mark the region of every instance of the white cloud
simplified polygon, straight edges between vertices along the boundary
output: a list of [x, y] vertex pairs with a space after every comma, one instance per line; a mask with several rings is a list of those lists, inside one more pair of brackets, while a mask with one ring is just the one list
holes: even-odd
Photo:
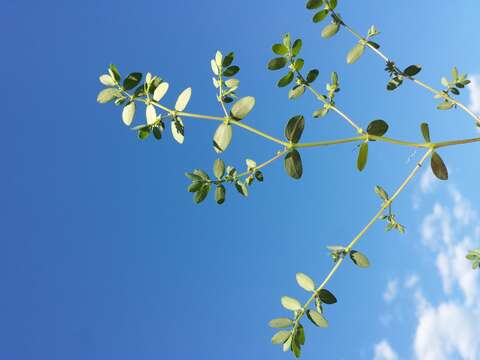
[[422, 174], [420, 180], [420, 189], [422, 193], [428, 193], [433, 191], [438, 182], [438, 181], [434, 176], [429, 168], [427, 168]]
[[468, 87], [470, 91], [470, 102], [469, 107], [472, 111], [476, 113], [480, 113], [480, 75], [475, 75], [477, 76], [471, 76], [470, 78], [472, 82], [471, 83]]
[[394, 279], [396, 280], [391, 280], [387, 282], [387, 285], [383, 295], [384, 300], [388, 303], [392, 302], [396, 297], [398, 293], [398, 280]]
[[374, 360], [397, 360], [398, 356], [396, 352], [394, 351], [389, 343], [386, 339], [383, 339], [383, 340], [376, 344], [375, 343], [374, 350]]
[[418, 284], [419, 280], [419, 279], [418, 275], [414, 274], [410, 274], [412, 275], [407, 276], [404, 283], [405, 288], [409, 289], [414, 287], [414, 286]]

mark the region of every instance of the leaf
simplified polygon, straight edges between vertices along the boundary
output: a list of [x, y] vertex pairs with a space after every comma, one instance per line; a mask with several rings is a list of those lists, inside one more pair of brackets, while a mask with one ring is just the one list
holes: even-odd
[[216, 203], [220, 205], [224, 203], [225, 199], [226, 191], [225, 187], [222, 185], [218, 185], [216, 188], [215, 195], [215, 199]]
[[285, 67], [287, 63], [287, 59], [283, 57], [278, 57], [278, 58], [271, 59], [267, 65], [267, 68], [270, 70], [277, 70], [281, 69]]
[[315, 69], [308, 71], [308, 73], [306, 79], [308, 83], [313, 83], [315, 81], [319, 74], [319, 70]]
[[291, 177], [295, 179], [300, 179], [302, 176], [303, 172], [303, 168], [301, 158], [299, 152], [296, 150], [291, 150], [285, 157], [284, 164], [287, 174]]
[[437, 108], [439, 110], [447, 110], [451, 109], [454, 105], [453, 103], [446, 100], [438, 105]]
[[324, 27], [324, 28], [321, 33], [321, 36], [326, 39], [331, 37], [338, 33], [338, 32], [340, 28], [339, 24], [335, 23], [331, 23]]
[[287, 328], [293, 325], [293, 321], [291, 319], [287, 318], [275, 318], [277, 319], [273, 319], [269, 322], [269, 326], [273, 328]]
[[115, 83], [113, 79], [110, 75], [106, 74], [104, 74], [99, 77], [99, 80], [103, 85], [112, 87], [115, 86]]
[[152, 128], [152, 130], [154, 137], [158, 140], [160, 140], [162, 137], [162, 131], [160, 127], [156, 126]]
[[431, 141], [429, 127], [430, 126], [426, 123], [422, 123], [421, 126], [421, 131], [424, 138], [427, 143], [430, 143]]
[[179, 96], [176, 102], [175, 106], [175, 110], [180, 111], [184, 111], [188, 104], [190, 100], [192, 92], [192, 90], [189, 86], [189, 88], [185, 89]]
[[225, 172], [225, 164], [223, 160], [221, 159], [216, 159], [214, 162], [213, 168], [213, 172], [216, 178], [220, 179], [224, 176]]
[[431, 161], [431, 167], [434, 174], [438, 179], [443, 180], [448, 180], [448, 170], [445, 164], [442, 159], [438, 154], [437, 152], [433, 152], [432, 154]]
[[297, 71], [301, 71], [303, 68], [304, 64], [304, 60], [300, 58], [296, 59], [293, 65], [293, 68]]
[[288, 85], [293, 81], [294, 77], [294, 73], [291, 71], [289, 71], [286, 75], [279, 80], [277, 84], [278, 87], [284, 87]]
[[163, 82], [157, 86], [155, 90], [153, 95], [153, 99], [158, 102], [159, 101], [164, 97], [167, 92], [169, 88], [169, 84], [167, 82]]
[[306, 313], [309, 320], [315, 325], [319, 327], [326, 328], [328, 327], [328, 322], [323, 316], [323, 315], [318, 312], [314, 310], [309, 309]]
[[394, 78], [390, 80], [387, 84], [387, 90], [392, 91], [399, 87], [403, 82], [403, 78], [401, 77], [394, 77]]
[[231, 77], [237, 74], [240, 70], [241, 69], [237, 66], [230, 66], [226, 68], [223, 73], [223, 76], [227, 77]]
[[142, 78], [142, 73], [136, 72], [132, 73], [131, 73], [124, 79], [123, 83], [123, 87], [125, 90], [129, 90], [132, 89], [137, 86], [140, 82]]
[[299, 286], [303, 288], [305, 290], [309, 292], [314, 292], [315, 290], [315, 285], [313, 280], [307, 275], [303, 273], [297, 273], [296, 276], [296, 280]]
[[299, 54], [302, 47], [302, 40], [300, 39], [298, 39], [294, 41], [292, 48], [292, 54], [294, 57], [298, 55]]
[[233, 131], [231, 125], [225, 123], [221, 123], [218, 127], [215, 132], [213, 139], [213, 143], [214, 149], [217, 153], [220, 153], [226, 150], [230, 144], [232, 139]]
[[350, 250], [350, 257], [353, 262], [358, 266], [362, 268], [366, 268], [369, 267], [370, 264], [368, 258], [363, 254], [357, 251], [352, 250], [351, 252]]
[[286, 352], [290, 350], [291, 350], [292, 341], [292, 337], [290, 336], [283, 344], [283, 351]]
[[241, 120], [245, 118], [251, 111], [255, 105], [255, 98], [251, 96], [247, 96], [240, 99], [232, 106], [230, 113], [232, 117], [236, 120]]
[[316, 23], [323, 21], [328, 15], [329, 11], [328, 12], [327, 8], [316, 13], [313, 17], [313, 22]]
[[337, 301], [336, 297], [329, 291], [326, 289], [321, 289], [318, 294], [318, 297], [322, 303], [329, 304], [335, 304]]
[[300, 310], [302, 307], [299, 301], [293, 298], [287, 296], [283, 296], [281, 299], [281, 302], [282, 306], [288, 310], [295, 311]]
[[381, 186], [377, 185], [374, 190], [375, 190], [375, 192], [382, 200], [386, 201], [390, 198], [389, 197], [387, 193]]
[[306, 5], [306, 8], [310, 10], [318, 8], [322, 6], [323, 4], [323, 0], [309, 0]]
[[129, 103], [123, 108], [122, 115], [122, 119], [124, 123], [126, 126], [130, 126], [133, 120], [135, 114], [136, 106], [135, 102], [133, 101]]
[[363, 142], [360, 146], [359, 153], [357, 161], [357, 167], [359, 171], [363, 171], [366, 165], [368, 157], [368, 144], [367, 142]]
[[148, 125], [150, 125], [154, 124], [157, 120], [157, 116], [155, 107], [151, 104], [148, 104], [146, 108], [146, 120]]
[[274, 44], [272, 47], [272, 51], [276, 54], [280, 55], [284, 55], [288, 53], [288, 48], [282, 44]]
[[171, 122], [171, 130], [173, 137], [179, 144], [183, 144], [184, 140], [184, 125], [182, 119], [178, 117], [176, 117], [174, 121]]
[[288, 97], [292, 100], [297, 98], [304, 94], [305, 90], [305, 86], [303, 85], [296, 85], [296, 86], [292, 88], [289, 92]]
[[285, 343], [288, 338], [290, 337], [291, 333], [290, 331], [289, 331], [284, 330], [280, 331], [275, 334], [274, 335], [271, 340], [272, 344], [281, 344]]
[[422, 69], [423, 68], [419, 65], [410, 65], [403, 71], [406, 75], [412, 77], [418, 74]]
[[295, 144], [298, 143], [304, 130], [304, 125], [305, 123], [303, 115], [298, 115], [293, 117], [289, 120], [285, 129], [285, 137], [291, 142]]
[[247, 195], [248, 197], [248, 188], [245, 183], [240, 181], [236, 181], [235, 184], [235, 186], [238, 192], [242, 195], [246, 197]]
[[118, 70], [114, 64], [110, 64], [109, 69], [109, 71], [108, 69], [110, 75], [116, 82], [120, 82], [121, 78], [120, 74], [119, 74]]
[[201, 189], [202, 185], [203, 187], [203, 182], [199, 181], [194, 181], [189, 185], [188, 190], [188, 192], [194, 193]]
[[119, 93], [117, 89], [113, 88], [107, 88], [102, 90], [101, 90], [97, 96], [97, 102], [102, 103], [107, 103], [115, 99], [116, 97]]
[[246, 159], [246, 163], [248, 171], [250, 171], [254, 170], [257, 166], [256, 162], [255, 161], [250, 159]]
[[334, 10], [337, 6], [337, 0], [330, 0], [329, 3], [329, 5], [330, 9]]
[[148, 127], [144, 127], [140, 129], [139, 128], [138, 135], [139, 139], [142, 140], [146, 139], [150, 134], [150, 129]]
[[205, 184], [195, 193], [194, 198], [194, 202], [198, 204], [202, 202], [207, 196], [210, 190], [210, 186], [209, 184]]
[[387, 132], [389, 127], [387, 123], [383, 120], [379, 119], [371, 122], [369, 124], [367, 128], [367, 133], [371, 135], [378, 136], [382, 136]]
[[223, 59], [222, 66], [225, 67], [229, 67], [233, 62], [234, 58], [234, 54], [233, 52], [229, 52]]
[[356, 44], [349, 52], [347, 56], [347, 62], [348, 64], [352, 64], [356, 62], [362, 55], [364, 52], [365, 47], [364, 45], [359, 43], [360, 44]]
[[240, 85], [240, 81], [237, 79], [231, 78], [233, 79], [229, 79], [225, 81], [225, 85], [230, 88], [238, 87]]

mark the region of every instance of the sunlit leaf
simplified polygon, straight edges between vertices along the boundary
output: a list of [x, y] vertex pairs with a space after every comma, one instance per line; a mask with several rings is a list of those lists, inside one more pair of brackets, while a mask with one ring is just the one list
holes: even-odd
[[122, 119], [125, 125], [130, 126], [133, 120], [135, 114], [136, 106], [135, 102], [131, 101], [133, 102], [128, 103], [123, 109], [122, 114]]
[[179, 96], [176, 102], [175, 106], [175, 110], [180, 111], [184, 111], [188, 104], [190, 100], [192, 92], [192, 90], [189, 86], [189, 88], [185, 89]]

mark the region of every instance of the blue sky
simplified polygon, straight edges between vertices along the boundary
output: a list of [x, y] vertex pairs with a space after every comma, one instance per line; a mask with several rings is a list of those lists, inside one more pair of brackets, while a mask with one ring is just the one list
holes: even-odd
[[[307, 118], [304, 141], [352, 136], [351, 130], [334, 114], [318, 121], [309, 116], [319, 105], [308, 94], [294, 103], [275, 84], [279, 76], [266, 70], [272, 46], [286, 32], [303, 39], [306, 68], [320, 68], [319, 87], [334, 69], [339, 73], [342, 89], [336, 103], [363, 126], [377, 118], [388, 120], [392, 137], [420, 141], [419, 123], [429, 121], [433, 140], [476, 136], [471, 119], [461, 111], [437, 112], [430, 94], [408, 83], [393, 94], [385, 92], [386, 75], [381, 61], [369, 52], [354, 66], [345, 65], [345, 55], [356, 42], [344, 31], [328, 41], [320, 38], [321, 26], [313, 24], [303, 2], [246, 0], [239, 2], [181, 0], [173, 2], [84, 1], [80, 7], [69, 2], [11, 2], [4, 4], [0, 24], [5, 52], [0, 59], [4, 125], [2, 151], [5, 171], [0, 180], [3, 197], [0, 258], [1, 358], [12, 359], [276, 359], [290, 357], [268, 343], [273, 332], [266, 324], [271, 318], [286, 315], [278, 300], [284, 295], [306, 298], [295, 282], [295, 272], [302, 271], [320, 281], [331, 265], [324, 246], [348, 242], [380, 206], [372, 188], [379, 183], [392, 193], [420, 156], [409, 149], [379, 144], [371, 147], [368, 167], [362, 174], [355, 170], [356, 153], [354, 144], [303, 152], [304, 176], [299, 182], [287, 178], [279, 161], [265, 170], [265, 182], [254, 187], [248, 200], [232, 192], [221, 208], [210, 200], [196, 207], [192, 202], [183, 173], [198, 167], [209, 169], [216, 157], [211, 148], [212, 123], [186, 119], [186, 143], [180, 147], [169, 137], [157, 143], [150, 139], [142, 143], [122, 124], [119, 109], [97, 104], [98, 78], [113, 61], [123, 74], [133, 71], [149, 71], [169, 81], [171, 89], [165, 103], [171, 106], [182, 89], [192, 85], [193, 94], [188, 111], [221, 116], [211, 81], [210, 61], [216, 50], [235, 51], [240, 70], [241, 95], [254, 95], [258, 102], [247, 123], [281, 137], [287, 119], [302, 112]], [[394, 206], [400, 221], [408, 227], [406, 236], [386, 232], [377, 224], [357, 246], [373, 263], [367, 271], [345, 265], [329, 285], [340, 301], [326, 311], [331, 327], [323, 331], [308, 326], [303, 359], [454, 359], [478, 359], [480, 342], [471, 335], [479, 332], [478, 278], [462, 260], [463, 250], [480, 244], [476, 204], [479, 200], [476, 177], [480, 167], [474, 156], [476, 144], [441, 151], [452, 175], [448, 184], [438, 183], [422, 172]], [[377, 38], [383, 49], [402, 65], [423, 64], [421, 79], [440, 88], [440, 79], [456, 64], [463, 73], [480, 74], [479, 47], [471, 35], [477, 33], [479, 1], [467, 0], [453, 10], [450, 1], [394, 4], [376, 0], [366, 3], [340, 1], [339, 11], [351, 26], [365, 33], [372, 23], [383, 33]], [[246, 157], [261, 161], [273, 156], [278, 147], [236, 128], [233, 144], [223, 158], [230, 164], [242, 166]], [[467, 90], [460, 99], [480, 112], [479, 79], [470, 94]], [[431, 329], [454, 328], [453, 334]]]

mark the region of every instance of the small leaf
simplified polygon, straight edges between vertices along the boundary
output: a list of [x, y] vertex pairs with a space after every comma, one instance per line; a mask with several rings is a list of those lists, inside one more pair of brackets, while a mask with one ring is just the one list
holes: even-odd
[[273, 345], [274, 344], [282, 344], [286, 342], [289, 337], [290, 337], [291, 333], [290, 331], [283, 330], [278, 332], [272, 337], [271, 341]]
[[293, 44], [292, 49], [292, 54], [294, 57], [298, 55], [299, 54], [302, 47], [302, 41], [301, 39], [297, 39]]
[[389, 197], [387, 193], [381, 186], [377, 185], [374, 190], [375, 190], [375, 192], [382, 200], [386, 201], [390, 198]]
[[109, 69], [109, 71], [108, 69], [110, 75], [116, 82], [120, 82], [121, 78], [120, 74], [119, 74], [118, 70], [114, 64], [110, 64]]
[[273, 328], [287, 328], [293, 325], [293, 321], [291, 319], [287, 318], [278, 318], [274, 319], [269, 322], [269, 326]]
[[315, 285], [313, 280], [307, 275], [303, 273], [297, 273], [296, 276], [296, 280], [299, 286], [303, 288], [305, 290], [309, 292], [314, 292], [315, 290]]
[[159, 101], [164, 97], [167, 92], [169, 88], [169, 84], [166, 82], [161, 82], [156, 88], [153, 95], [153, 99], [158, 102]]
[[295, 311], [300, 310], [302, 307], [299, 301], [293, 298], [287, 296], [283, 296], [281, 299], [281, 302], [282, 306], [288, 310]]
[[451, 102], [446, 100], [438, 105], [437, 108], [439, 110], [448, 110], [450, 109], [455, 105]]
[[326, 328], [328, 327], [328, 322], [323, 316], [323, 315], [316, 311], [309, 309], [311, 310], [307, 310], [306, 314], [310, 321], [315, 325], [319, 327]]
[[305, 90], [305, 86], [303, 85], [296, 85], [296, 86], [292, 88], [289, 92], [288, 97], [292, 100], [297, 98], [304, 94]]
[[322, 6], [323, 4], [323, 0], [309, 0], [306, 5], [306, 8], [310, 10], [318, 8]]
[[358, 266], [362, 268], [366, 268], [369, 267], [370, 264], [368, 258], [363, 254], [357, 251], [352, 250], [351, 252], [350, 250], [350, 257], [353, 262]]
[[149, 104], [146, 108], [146, 118], [147, 124], [151, 125], [155, 123], [157, 120], [157, 116], [155, 107], [153, 105]]
[[326, 289], [321, 289], [318, 294], [318, 297], [322, 303], [329, 304], [335, 304], [337, 301], [336, 297], [329, 291]]
[[445, 164], [442, 159], [438, 154], [437, 152], [433, 152], [432, 154], [431, 161], [431, 167], [434, 174], [438, 179], [443, 180], [448, 180], [448, 170]]
[[221, 159], [216, 159], [214, 162], [213, 168], [213, 172], [216, 178], [220, 179], [224, 176], [225, 172], [225, 164], [223, 160]]
[[246, 197], [247, 195], [248, 197], [248, 188], [245, 183], [240, 181], [236, 181], [235, 184], [235, 186], [238, 192], [242, 195]]
[[233, 79], [229, 79], [225, 81], [225, 85], [230, 88], [238, 87], [240, 85], [240, 81], [237, 79], [231, 78]]
[[321, 36], [326, 39], [331, 37], [338, 33], [338, 32], [340, 28], [339, 24], [338, 24], [334, 22], [329, 24], [325, 27], [324, 28], [321, 33]]
[[412, 77], [418, 74], [422, 69], [423, 68], [419, 65], [409, 65], [404, 71], [404, 73], [408, 76]]
[[185, 89], [179, 96], [176, 102], [175, 106], [175, 110], [180, 111], [184, 111], [188, 104], [190, 100], [192, 92], [192, 90], [189, 86], [189, 88]]
[[296, 59], [293, 65], [294, 70], [297, 71], [301, 71], [303, 68], [304, 64], [304, 60], [300, 58]]
[[135, 72], [130, 74], [124, 79], [123, 86], [124, 89], [127, 90], [133, 89], [135, 87], [139, 84], [142, 78], [142, 73]]
[[426, 123], [422, 123], [421, 126], [421, 131], [424, 138], [427, 143], [430, 143], [431, 141], [429, 127], [430, 126]]
[[304, 125], [305, 123], [303, 115], [298, 115], [293, 117], [289, 120], [285, 129], [285, 136], [290, 142], [295, 143], [293, 144], [298, 143], [304, 130]]
[[362, 55], [364, 52], [365, 47], [364, 45], [359, 43], [360, 44], [356, 44], [349, 52], [347, 56], [347, 62], [348, 64], [352, 64], [356, 62]]
[[357, 167], [359, 171], [363, 171], [366, 165], [368, 157], [368, 144], [367, 142], [363, 142], [360, 146], [359, 153], [357, 161]]
[[280, 55], [284, 55], [288, 53], [289, 49], [282, 44], [274, 44], [272, 47], [272, 51], [277, 54]]
[[227, 67], [229, 67], [233, 62], [234, 58], [234, 54], [233, 52], [229, 52], [223, 59], [222, 66], [226, 68]]
[[287, 174], [291, 177], [295, 179], [300, 179], [302, 176], [303, 172], [303, 168], [301, 158], [299, 152], [296, 150], [291, 150], [285, 157], [284, 163]]
[[102, 103], [107, 103], [115, 99], [119, 93], [117, 89], [113, 88], [106, 88], [102, 90], [101, 90], [97, 96], [97, 102]]
[[138, 135], [139, 139], [142, 140], [146, 139], [150, 134], [150, 129], [148, 127], [144, 127], [140, 129], [139, 128]]
[[131, 101], [133, 102], [128, 103], [123, 109], [122, 114], [122, 119], [125, 125], [130, 126], [133, 120], [135, 114], [136, 106], [135, 102]]
[[306, 79], [308, 83], [313, 83], [315, 81], [319, 74], [319, 70], [315, 69], [308, 71], [308, 73]]
[[175, 120], [171, 122], [171, 131], [174, 138], [179, 144], [183, 144], [184, 140], [184, 125], [182, 119], [178, 117], [177, 116]]
[[160, 140], [162, 137], [162, 129], [160, 127], [156, 126], [152, 128], [152, 130], [154, 137], [158, 140]]
[[210, 190], [210, 186], [209, 184], [205, 184], [195, 193], [194, 198], [194, 202], [198, 204], [202, 202], [207, 196]]
[[214, 75], [218, 76], [219, 75], [219, 71], [218, 66], [215, 60], [213, 58], [210, 63], [211, 64], [211, 68]]
[[232, 117], [236, 120], [241, 120], [245, 118], [251, 111], [255, 105], [255, 98], [251, 96], [247, 96], [240, 99], [232, 106], [230, 113]]
[[369, 124], [367, 128], [367, 133], [371, 135], [379, 136], [383, 136], [388, 130], [389, 126], [388, 125], [384, 120], [379, 119], [371, 122]]
[[268, 69], [271, 70], [277, 70], [281, 69], [285, 67], [287, 63], [287, 59], [283, 57], [278, 57], [278, 58], [271, 59], [267, 66]]
[[225, 187], [222, 185], [218, 185], [216, 188], [215, 195], [215, 199], [216, 203], [220, 205], [224, 203], [225, 199], [226, 191]]
[[223, 123], [218, 126], [213, 138], [213, 142], [214, 150], [218, 153], [220, 153], [226, 150], [230, 144], [232, 139], [233, 131], [231, 125], [224, 123]]
[[288, 85], [293, 81], [294, 77], [294, 73], [291, 71], [289, 71], [286, 75], [279, 80], [277, 84], [278, 87], [284, 87]]
[[113, 79], [110, 75], [106, 74], [104, 74], [99, 77], [99, 80], [103, 85], [112, 87], [115, 86], [115, 83]]
[[188, 192], [194, 193], [201, 189], [202, 185], [203, 187], [203, 182], [199, 181], [194, 181], [189, 185], [188, 190]]
[[328, 12], [327, 8], [316, 13], [313, 17], [313, 22], [316, 23], [323, 21], [328, 15], [329, 11]]
[[223, 76], [227, 77], [231, 77], [237, 74], [240, 70], [241, 69], [237, 66], [230, 66], [226, 68], [223, 73]]

